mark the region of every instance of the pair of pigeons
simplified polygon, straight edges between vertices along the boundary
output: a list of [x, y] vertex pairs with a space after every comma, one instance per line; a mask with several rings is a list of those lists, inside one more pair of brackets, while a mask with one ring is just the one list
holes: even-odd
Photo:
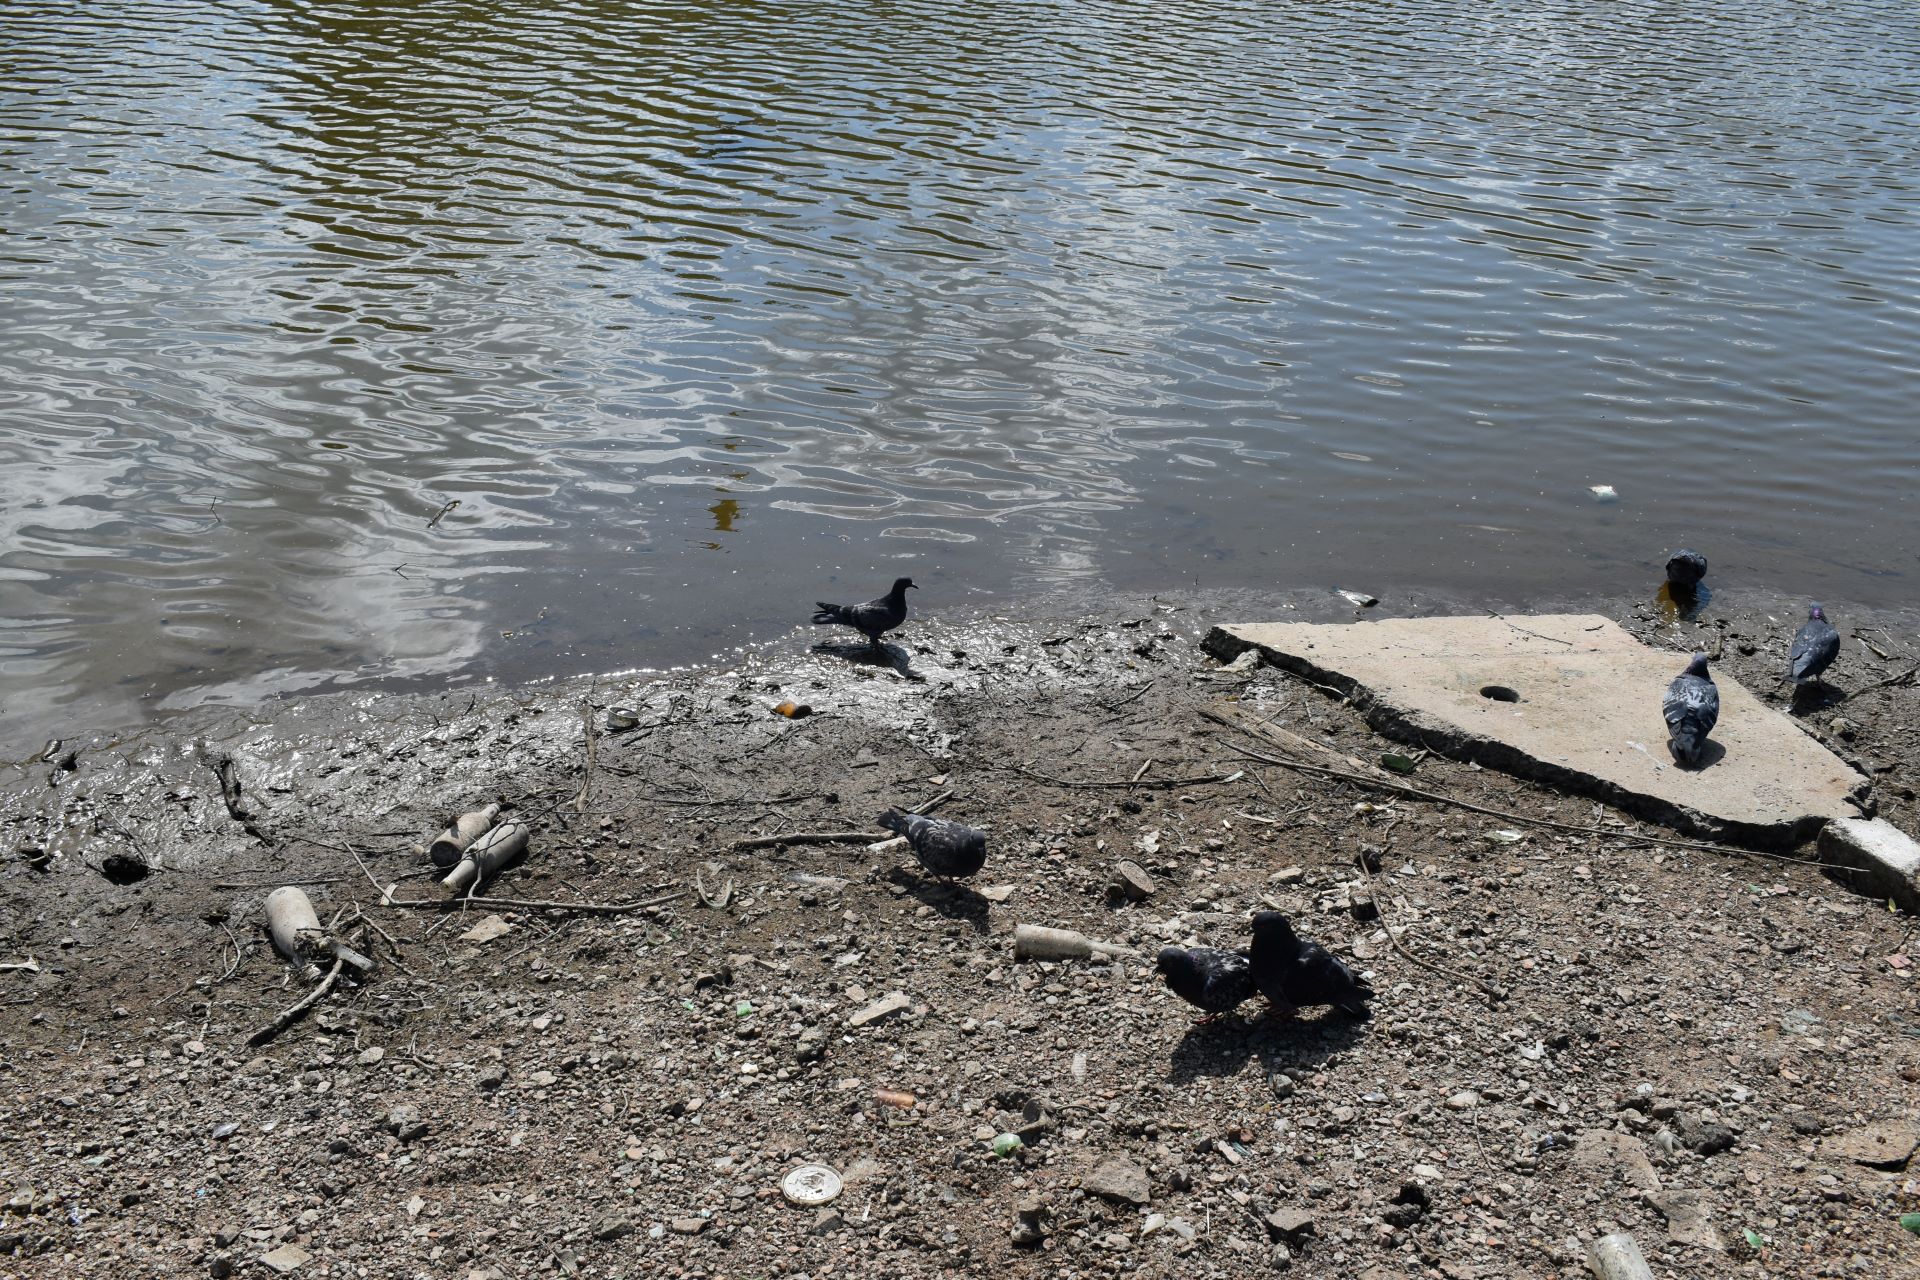
[[1253, 916], [1251, 945], [1246, 951], [1169, 947], [1160, 950], [1155, 966], [1173, 992], [1211, 1017], [1231, 1012], [1256, 993], [1265, 997], [1282, 1017], [1290, 1017], [1301, 1008], [1329, 1005], [1362, 1020], [1371, 1016], [1366, 1001], [1373, 994], [1370, 985], [1319, 944], [1298, 937], [1284, 913], [1263, 910]]
[[[1671, 683], [1663, 700], [1663, 715], [1668, 727], [1670, 751], [1677, 763], [1693, 768], [1703, 763], [1708, 736], [1717, 722], [1719, 711], [1719, 694], [1708, 670], [1708, 659], [1704, 653], [1695, 653], [1686, 670]], [[1807, 621], [1796, 634], [1790, 649], [1788, 671], [1783, 681], [1792, 681], [1797, 688], [1818, 681], [1838, 655], [1841, 640], [1838, 632], [1827, 620], [1820, 604], [1811, 604]]]

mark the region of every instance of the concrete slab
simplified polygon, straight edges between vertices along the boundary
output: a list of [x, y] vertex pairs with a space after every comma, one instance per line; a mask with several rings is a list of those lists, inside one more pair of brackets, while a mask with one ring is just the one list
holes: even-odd
[[1676, 768], [1667, 750], [1661, 700], [1668, 684], [1685, 666], [1685, 656], [1647, 647], [1604, 616], [1555, 615], [1518, 618], [1466, 617], [1384, 620], [1351, 624], [1239, 624], [1216, 627], [1204, 641], [1209, 652], [1226, 662], [1255, 647], [1268, 662], [1349, 694], [1378, 731], [1394, 738], [1593, 798], [1693, 835], [1766, 847], [1790, 846], [1810, 838], [1831, 820], [1857, 815], [1848, 798], [1863, 792], [1867, 779], [1732, 680], [1719, 680], [1722, 713], [1703, 769]]
[[1833, 873], [1858, 890], [1892, 900], [1900, 909], [1920, 913], [1920, 844], [1882, 819], [1843, 818], [1830, 823], [1820, 832], [1818, 848], [1823, 860], [1839, 870]]

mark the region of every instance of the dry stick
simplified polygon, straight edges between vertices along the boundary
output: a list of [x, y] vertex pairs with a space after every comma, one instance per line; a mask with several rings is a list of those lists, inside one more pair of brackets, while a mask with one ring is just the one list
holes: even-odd
[[953, 797], [955, 793], [951, 789], [941, 792], [918, 806], [908, 811], [917, 815], [929, 814], [932, 810]]
[[1105, 710], [1114, 711], [1144, 695], [1157, 681], [1151, 679], [1126, 696], [1113, 702], [1100, 704]]
[[[1456, 981], [1476, 986], [1490, 999], [1503, 999], [1506, 993], [1483, 979], [1451, 970], [1416, 956], [1404, 945], [1389, 923], [1383, 921], [1388, 938], [1395, 951], [1411, 963]], [[1376, 907], [1384, 909], [1384, 900], [1363, 852], [1355, 858], [1366, 879]]]
[[596, 754], [596, 732], [590, 702], [583, 699], [581, 705], [584, 741], [584, 756], [581, 785], [573, 800], [573, 806], [576, 813], [583, 813], [593, 785]]
[[235, 952], [233, 962], [218, 981], [223, 983], [236, 972], [242, 958], [242, 950], [236, 936], [228, 925], [223, 920], [221, 924], [232, 944]]
[[[1245, 748], [1238, 748], [1248, 757], [1260, 762], [1301, 772], [1348, 781], [1360, 785], [1459, 808], [1511, 821], [1582, 834], [1628, 839], [1674, 847], [1720, 853], [1748, 854], [1757, 852], [1734, 847], [1567, 823], [1512, 813], [1409, 786], [1348, 771], [1263, 755]], [[1240, 728], [1229, 720], [1203, 708], [1199, 714], [1231, 728]]]
[[1148, 758], [1139, 768], [1130, 780], [1130, 784], [1138, 784], [1155, 762], [1153, 758]]
[[506, 907], [531, 910], [568, 911], [589, 914], [619, 914], [651, 908], [685, 896], [686, 890], [680, 889], [651, 899], [620, 903], [570, 902], [483, 897], [473, 897], [445, 900], [393, 899], [381, 905], [408, 908], [441, 908], [456, 905], [472, 905], [486, 907]]
[[1158, 789], [1172, 789], [1177, 787], [1234, 781], [1243, 776], [1244, 771], [1237, 771], [1231, 774], [1216, 774], [1174, 779], [1136, 782], [1130, 781], [1081, 781], [1061, 779], [1042, 774], [1025, 765], [1007, 766], [1013, 771], [1053, 785], [1071, 788], [1096, 789], [1129, 789], [1137, 786]]
[[295, 880], [273, 879], [258, 881], [218, 882], [211, 887], [217, 890], [228, 890], [279, 887], [283, 886], [306, 887], [341, 883], [351, 877], [330, 877], [317, 879]]
[[1911, 683], [1916, 675], [1920, 673], [1920, 666], [1916, 666], [1889, 678], [1857, 690], [1848, 697], [1857, 697], [1861, 694], [1886, 687]]
[[846, 843], [869, 844], [890, 838], [887, 833], [851, 832], [801, 832], [782, 835], [751, 838], [734, 842], [730, 847], [734, 851], [799, 844], [831, 844]]
[[332, 990], [345, 964], [344, 958], [336, 958], [332, 967], [320, 984], [304, 998], [275, 1017], [272, 1022], [250, 1036], [247, 1043], [251, 1046], [258, 1046], [272, 1039]]

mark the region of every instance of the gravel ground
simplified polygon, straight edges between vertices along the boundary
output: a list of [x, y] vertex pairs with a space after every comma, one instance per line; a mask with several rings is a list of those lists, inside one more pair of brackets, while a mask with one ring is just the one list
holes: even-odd
[[[502, 693], [316, 700], [238, 722], [210, 716], [14, 766], [0, 813], [0, 960], [40, 966], [0, 973], [0, 1273], [40, 1276], [218, 1275], [527, 1277], [1050, 1275], [1576, 1277], [1596, 1235], [1632, 1231], [1660, 1277], [1919, 1275], [1920, 1241], [1896, 1222], [1920, 1203], [1909, 1172], [1920, 1055], [1909, 919], [1832, 881], [1811, 860], [1648, 844], [1654, 830], [1597, 805], [1432, 756], [1412, 783], [1514, 815], [1500, 819], [1253, 761], [1244, 749], [1366, 771], [1389, 746], [1348, 706], [1280, 672], [1224, 670], [1200, 654], [1195, 611], [1147, 602], [1076, 623], [912, 622], [886, 664], [777, 644], [726, 669]], [[1204, 1027], [1154, 979], [1150, 956], [1166, 941], [1240, 945], [1250, 912], [1272, 904], [1373, 978], [1375, 1019], [1239, 1017]], [[533, 852], [487, 891], [512, 900], [654, 904], [613, 914], [468, 904], [456, 910], [380, 906], [381, 892], [437, 901], [420, 849], [451, 811], [498, 797], [533, 828]], [[379, 967], [258, 1048], [247, 1039], [308, 989], [264, 940], [261, 905], [270, 886], [297, 881]], [[1897, 682], [1800, 715], [1805, 725], [1873, 775], [1883, 814], [1914, 830], [1915, 688]], [[934, 882], [862, 842], [733, 847], [770, 834], [872, 832], [879, 808], [942, 797], [938, 812], [991, 828], [989, 866], [966, 887]], [[1610, 612], [1662, 648], [1717, 644], [1721, 676], [1765, 691], [1799, 617], [1785, 606], [1689, 623], [1627, 604]], [[1834, 684], [1857, 691], [1915, 664], [1914, 627], [1897, 619], [1848, 642]], [[1058, 964], [1015, 961], [1010, 933], [1022, 921], [1075, 929], [1134, 954]], [[780, 1178], [805, 1162], [831, 1166], [845, 1190], [824, 1208], [788, 1204]], [[1258, 742], [1200, 714], [1227, 699], [1316, 744]], [[615, 703], [639, 712], [633, 731], [582, 733]], [[1138, 901], [1112, 887], [1123, 857], [1154, 882]], [[230, 809], [213, 768], [226, 755], [241, 789]]]

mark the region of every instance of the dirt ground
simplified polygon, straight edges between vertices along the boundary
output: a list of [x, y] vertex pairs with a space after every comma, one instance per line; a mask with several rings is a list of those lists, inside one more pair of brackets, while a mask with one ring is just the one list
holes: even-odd
[[[913, 620], [885, 662], [788, 638], [717, 670], [516, 690], [324, 699], [186, 720], [0, 769], [0, 964], [0, 1016], [0, 1273], [44, 1278], [268, 1274], [277, 1261], [301, 1277], [1044, 1276], [1575, 1277], [1594, 1237], [1629, 1230], [1661, 1277], [1920, 1275], [1920, 1241], [1896, 1220], [1920, 1204], [1911, 1155], [1920, 1067], [1911, 920], [1828, 879], [1808, 848], [1786, 858], [1651, 844], [1655, 830], [1583, 800], [1431, 756], [1410, 783], [1513, 815], [1495, 818], [1253, 759], [1374, 763], [1389, 748], [1349, 706], [1279, 671], [1223, 671], [1196, 643], [1220, 613], [1201, 602], [1136, 601], [1079, 621]], [[1373, 976], [1376, 1017], [1196, 1021], [1154, 978], [1152, 952], [1170, 940], [1236, 946], [1268, 905]], [[1911, 619], [1856, 633], [1844, 618], [1837, 706], [1801, 709], [1802, 723], [1872, 775], [1882, 814], [1915, 831], [1916, 688], [1891, 679], [1920, 660]], [[515, 901], [650, 905], [612, 913], [441, 903], [421, 849], [450, 813], [493, 798], [533, 828], [532, 853], [486, 891]], [[259, 1048], [247, 1038], [309, 989], [264, 939], [265, 893], [295, 881], [377, 967]], [[920, 877], [899, 852], [857, 842], [733, 847], [777, 833], [875, 833], [878, 810], [942, 797], [938, 813], [990, 827], [989, 865], [962, 888]], [[1661, 648], [1718, 647], [1718, 675], [1766, 692], [1800, 616], [1787, 603], [1685, 621], [1628, 601], [1606, 611]], [[1010, 933], [1021, 921], [1075, 929], [1134, 954], [1058, 964], [1015, 961]], [[825, 1208], [789, 1204], [781, 1177], [806, 1162], [837, 1170], [845, 1190]], [[1247, 736], [1201, 714], [1229, 700], [1322, 747]], [[1111, 887], [1122, 857], [1155, 882], [1137, 902]], [[231, 808], [214, 770], [226, 755], [240, 790]], [[608, 732], [610, 706], [637, 711], [638, 728]]]

